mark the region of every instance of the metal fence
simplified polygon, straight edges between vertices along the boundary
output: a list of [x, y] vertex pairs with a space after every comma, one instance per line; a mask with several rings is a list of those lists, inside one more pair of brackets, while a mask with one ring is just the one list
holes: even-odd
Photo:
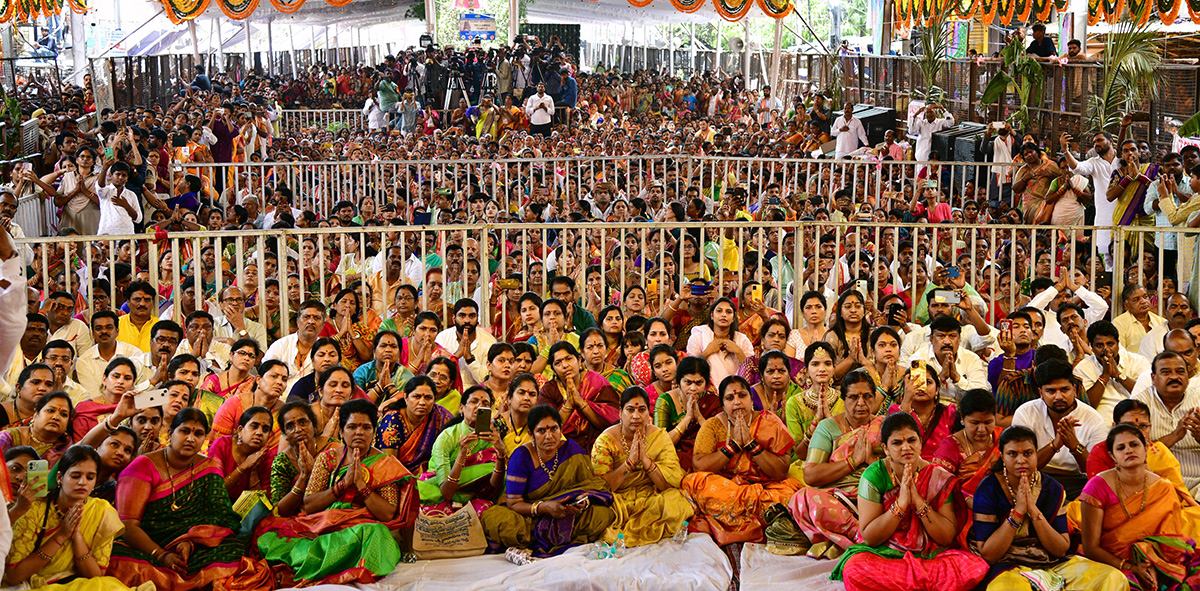
[[308, 128], [318, 128], [324, 130], [336, 130], [344, 128], [353, 131], [363, 131], [367, 129], [367, 120], [361, 109], [283, 109], [280, 114], [279, 126], [282, 131], [293, 132]]
[[489, 193], [504, 212], [524, 205], [537, 187], [555, 188], [560, 212], [567, 212], [600, 182], [611, 181], [623, 198], [648, 197], [651, 182], [664, 184], [664, 202], [686, 199], [689, 186], [716, 200], [734, 185], [748, 189], [748, 206], [766, 207], [764, 188], [775, 182], [781, 187], [781, 199], [822, 197], [827, 206], [843, 188], [854, 203], [870, 203], [872, 214], [876, 208], [887, 211], [921, 196], [931, 209], [940, 202], [956, 208], [970, 202], [1002, 200], [1000, 186], [981, 180], [1013, 165], [972, 162], [926, 162], [855, 159], [799, 159], [665, 155], [599, 157], [542, 158], [415, 160], [368, 160], [364, 151], [344, 161], [294, 161], [222, 164], [173, 164], [170, 170], [170, 187], [184, 174], [201, 174], [225, 187], [220, 203], [240, 202], [249, 194], [264, 199], [269, 186], [285, 185], [297, 194], [293, 205], [327, 218], [336, 201], [372, 196], [377, 206], [394, 202], [406, 222], [416, 219], [405, 213], [408, 205], [422, 195], [427, 203], [438, 189], [450, 190], [455, 197], [466, 198], [473, 189]]
[[[96, 293], [88, 280], [81, 288], [78, 277], [97, 277], [121, 263], [130, 265], [134, 277], [156, 284], [163, 302], [178, 302], [183, 279], [194, 277], [197, 300], [214, 300], [224, 286], [241, 286], [260, 320], [277, 316], [281, 335], [295, 323], [289, 317], [304, 299], [316, 298], [329, 303], [341, 289], [354, 287], [367, 307], [386, 317], [393, 302], [371, 290], [394, 291], [401, 282], [420, 286], [420, 308], [448, 314], [457, 298], [474, 298], [481, 306], [481, 323], [499, 337], [521, 329], [517, 298], [529, 291], [548, 298], [552, 277], [563, 274], [576, 280], [579, 304], [596, 313], [607, 304], [623, 304], [635, 285], [645, 292], [645, 308], [625, 310], [648, 317], [665, 313], [672, 300], [695, 278], [710, 278], [718, 296], [742, 297], [751, 281], [767, 285], [763, 300], [767, 307], [786, 313], [794, 327], [805, 325], [800, 308], [793, 305], [808, 289], [824, 293], [828, 299], [851, 287], [866, 292], [870, 318], [881, 318], [884, 300], [896, 293], [914, 313], [927, 284], [950, 266], [957, 270], [978, 313], [990, 324], [1029, 301], [1022, 291], [1034, 277], [1071, 277], [1076, 290], [1086, 289], [1107, 302], [1113, 316], [1121, 313], [1117, 295], [1126, 276], [1148, 284], [1161, 312], [1171, 291], [1160, 278], [1172, 276], [1162, 259], [1126, 274], [1125, 253], [1153, 251], [1143, 245], [1128, 251], [1127, 241], [1164, 234], [1141, 228], [1058, 227], [891, 224], [868, 222], [714, 222], [710, 223], [568, 224], [475, 224], [202, 232], [18, 240], [35, 272], [30, 283], [46, 294], [59, 289], [82, 293], [89, 309], [118, 300], [115, 284], [107, 294]], [[1176, 290], [1197, 291], [1195, 241], [1200, 231], [1181, 232]], [[1090, 237], [1100, 230], [1112, 230], [1117, 253], [1107, 271]], [[404, 266], [398, 277], [388, 273], [387, 253], [395, 247]], [[177, 305], [172, 306], [177, 321], [189, 311]], [[56, 267], [64, 259], [74, 266]]]

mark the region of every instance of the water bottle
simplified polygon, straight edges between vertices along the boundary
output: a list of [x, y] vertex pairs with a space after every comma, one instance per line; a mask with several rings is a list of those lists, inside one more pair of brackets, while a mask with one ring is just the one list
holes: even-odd
[[689, 522], [685, 520], [680, 527], [674, 534], [672, 538], [672, 543], [682, 546], [687, 541], [689, 533], [688, 528]]
[[600, 541], [593, 544], [587, 555], [588, 558], [592, 560], [602, 560], [610, 557], [612, 553], [612, 547], [604, 542]]
[[531, 564], [532, 560], [531, 553], [529, 550], [513, 547], [509, 547], [505, 553], [505, 558], [511, 563], [517, 565], [526, 565]]
[[626, 546], [623, 532], [618, 534], [617, 539], [612, 547], [612, 556], [615, 558], [622, 558], [626, 553]]

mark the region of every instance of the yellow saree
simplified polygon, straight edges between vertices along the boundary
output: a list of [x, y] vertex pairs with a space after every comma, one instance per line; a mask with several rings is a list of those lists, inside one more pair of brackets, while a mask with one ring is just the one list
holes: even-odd
[[[662, 476], [671, 487], [661, 492], [640, 464], [626, 476], [620, 488], [614, 492], [615, 499], [613, 506], [616, 517], [602, 538], [609, 543], [615, 542], [618, 532], [624, 532], [626, 546], [650, 544], [672, 536], [693, 514], [693, 508], [678, 488], [685, 475], [669, 436], [663, 429], [648, 426], [645, 438], [646, 454], [658, 468]], [[603, 476], [621, 466], [627, 455], [620, 441], [607, 431], [598, 437], [592, 451], [592, 458], [596, 476]]]

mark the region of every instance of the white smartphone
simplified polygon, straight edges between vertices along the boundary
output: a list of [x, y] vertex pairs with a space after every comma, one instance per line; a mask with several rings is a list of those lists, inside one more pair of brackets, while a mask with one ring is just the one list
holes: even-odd
[[148, 390], [135, 394], [135, 408], [142, 410], [149, 408], [162, 406], [166, 404], [169, 398], [169, 394], [167, 390], [162, 388]]
[[1000, 121], [997, 122], [995, 122], [991, 123], [992, 128], [996, 130], [1004, 129], [1007, 123]]
[[49, 465], [47, 460], [33, 460], [28, 463], [26, 478], [31, 490], [40, 486], [42, 489], [33, 496], [38, 498], [43, 498], [47, 496], [48, 492], [48, 481]]

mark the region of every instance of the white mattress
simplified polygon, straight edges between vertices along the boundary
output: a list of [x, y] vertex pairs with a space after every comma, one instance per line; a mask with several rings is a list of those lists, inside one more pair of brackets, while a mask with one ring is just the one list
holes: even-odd
[[658, 544], [633, 548], [621, 559], [590, 560], [585, 556], [589, 546], [575, 548], [559, 556], [538, 560], [529, 565], [517, 566], [507, 562], [502, 555], [487, 555], [469, 558], [428, 561], [400, 565], [387, 577], [373, 584], [353, 587], [327, 586], [307, 587], [306, 591], [345, 591], [353, 589], [364, 591], [478, 591], [502, 589], [506, 591], [540, 590], [555, 591], [725, 591], [729, 588], [732, 572], [728, 559], [708, 535], [693, 534], [682, 548], [667, 541]]
[[844, 584], [840, 581], [830, 581], [829, 576], [836, 564], [836, 560], [819, 560], [803, 556], [782, 556], [768, 553], [764, 544], [746, 543], [742, 551], [740, 569], [740, 589], [744, 591], [793, 591], [800, 589], [807, 591], [844, 591]]

